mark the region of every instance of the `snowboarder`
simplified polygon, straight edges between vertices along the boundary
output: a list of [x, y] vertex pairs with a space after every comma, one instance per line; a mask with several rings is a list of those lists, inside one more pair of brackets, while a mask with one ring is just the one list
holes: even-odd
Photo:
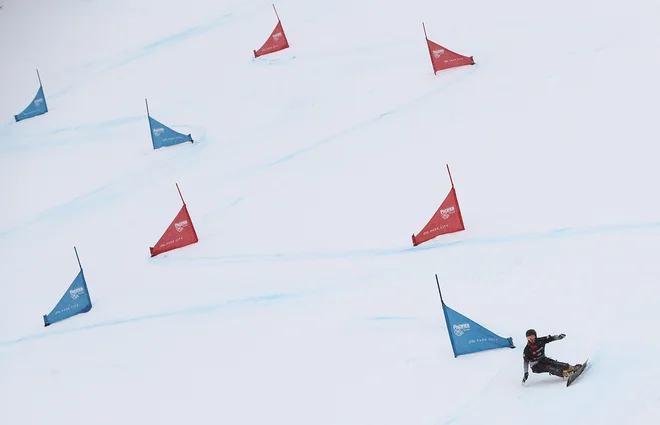
[[535, 329], [530, 329], [525, 333], [528, 341], [523, 351], [524, 367], [524, 376], [522, 381], [523, 385], [529, 377], [529, 366], [531, 365], [532, 372], [537, 373], [544, 373], [546, 372], [559, 377], [568, 377], [582, 367], [581, 363], [574, 366], [567, 363], [560, 362], [545, 356], [545, 345], [550, 342], [563, 339], [566, 334], [554, 335], [550, 335], [538, 338]]

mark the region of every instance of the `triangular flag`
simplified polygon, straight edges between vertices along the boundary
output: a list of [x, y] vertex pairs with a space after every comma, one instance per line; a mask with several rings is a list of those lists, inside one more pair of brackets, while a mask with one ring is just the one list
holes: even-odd
[[[448, 194], [438, 209], [429, 221], [418, 234], [412, 236], [413, 247], [441, 235], [465, 230], [462, 215], [458, 201], [455, 188], [450, 173], [450, 179], [452, 186]], [[448, 173], [449, 168], [447, 164]]]
[[453, 351], [455, 356], [498, 348], [515, 348], [512, 337], [503, 338], [463, 315], [450, 308], [443, 303], [443, 309]]
[[166, 126], [153, 118], [149, 117], [149, 121], [151, 132], [152, 143], [154, 149], [171, 146], [187, 142], [194, 142], [190, 134], [186, 135], [177, 132]]
[[475, 63], [472, 56], [469, 57], [461, 55], [446, 48], [428, 39], [426, 35], [426, 30], [423, 23], [427, 45], [431, 59], [431, 60], [435, 75], [438, 71], [456, 67], [470, 65], [474, 65]]
[[16, 122], [34, 117], [40, 115], [47, 113], [48, 111], [47, 105], [42, 84], [41, 83], [40, 77], [38, 74], [39, 78], [40, 86], [32, 102], [19, 114], [14, 116]]
[[165, 252], [186, 246], [198, 242], [198, 238], [188, 211], [185, 202], [177, 215], [154, 247], [150, 247], [151, 256], [153, 257]]
[[[48, 326], [59, 321], [64, 320], [78, 314], [90, 311], [92, 307], [92, 302], [88, 290], [82, 267], [80, 265], [80, 271], [67, 290], [55, 307], [49, 314], [43, 316], [44, 322], [44, 326]], [[76, 256], [78, 255], [76, 250]]]
[[153, 148], [156, 149], [175, 145], [187, 142], [194, 142], [190, 134], [186, 135], [177, 132], [153, 118], [149, 115], [148, 102], [147, 104], [147, 111], [152, 142]]
[[[289, 47], [288, 41], [284, 31], [280, 20], [276, 10], [275, 11], [278, 21], [278, 22], [275, 28], [267, 40], [260, 49], [253, 51], [255, 58], [264, 55], [276, 52], [285, 49]], [[275, 8], [274, 4], [273, 6], [274, 10]]]
[[466, 354], [498, 348], [515, 348], [512, 337], [506, 338], [500, 336], [496, 334], [463, 315], [448, 307], [444, 302], [440, 288], [437, 274], [436, 279], [443, 309], [443, 311], [453, 351], [455, 357]]

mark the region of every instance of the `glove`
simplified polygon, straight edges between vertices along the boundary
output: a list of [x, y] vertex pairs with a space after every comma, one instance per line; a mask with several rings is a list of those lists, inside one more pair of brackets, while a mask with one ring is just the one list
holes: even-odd
[[558, 338], [560, 340], [564, 338], [565, 338], [566, 335], [562, 333], [562, 334], [559, 335]]
[[522, 384], [526, 384], [525, 383], [528, 378], [529, 374], [530, 373], [526, 372], [525, 371], [524, 376], [522, 380]]

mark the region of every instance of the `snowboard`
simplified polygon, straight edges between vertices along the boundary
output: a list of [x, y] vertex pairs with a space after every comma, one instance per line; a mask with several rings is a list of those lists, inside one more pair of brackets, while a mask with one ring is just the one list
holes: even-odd
[[589, 359], [587, 359], [583, 364], [582, 368], [579, 369], [579, 371], [571, 375], [568, 379], [567, 383], [567, 387], [571, 385], [585, 370], [588, 366], [588, 363]]

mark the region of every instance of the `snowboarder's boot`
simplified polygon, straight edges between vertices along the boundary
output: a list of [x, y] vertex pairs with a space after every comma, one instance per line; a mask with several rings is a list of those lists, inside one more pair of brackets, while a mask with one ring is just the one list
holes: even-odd
[[564, 378], [565, 377], [569, 376], [577, 372], [581, 369], [583, 365], [581, 364], [577, 364], [574, 366], [569, 365], [569, 368], [565, 370], [562, 373]]

